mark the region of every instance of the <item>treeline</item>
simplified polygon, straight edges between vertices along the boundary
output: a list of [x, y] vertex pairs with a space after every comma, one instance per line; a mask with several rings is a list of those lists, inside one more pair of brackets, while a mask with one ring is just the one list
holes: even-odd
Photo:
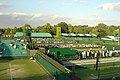
[[[109, 26], [103, 23], [100, 23], [96, 26], [82, 25], [76, 25], [74, 26], [70, 24], [68, 24], [64, 22], [61, 22], [56, 25], [53, 25], [53, 27], [50, 23], [46, 23], [46, 24], [42, 26], [38, 26], [34, 28], [32, 28], [32, 32], [47, 32], [53, 34], [51, 35], [55, 35], [56, 33], [56, 28], [57, 26], [61, 27], [61, 32], [64, 33], [68, 33], [83, 34], [92, 34], [90, 33], [95, 34], [99, 37], [110, 35], [111, 36], [117, 36], [120, 31], [119, 32], [120, 26], [116, 26], [112, 25]], [[17, 32], [23, 32], [22, 27], [29, 26], [30, 26], [29, 24], [25, 24], [24, 26], [17, 28], [19, 27], [10, 28], [10, 27], [8, 28], [0, 29], [0, 33], [3, 34], [7, 34], [5, 35], [12, 34], [12, 35], [15, 34]]]

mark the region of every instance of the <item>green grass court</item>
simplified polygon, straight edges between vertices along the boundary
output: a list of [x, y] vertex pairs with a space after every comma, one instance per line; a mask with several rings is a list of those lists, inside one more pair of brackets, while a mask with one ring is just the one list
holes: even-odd
[[[28, 59], [17, 59], [13, 60], [0, 60], [0, 80], [11, 80], [11, 76], [12, 78], [12, 80], [52, 80], [51, 76], [49, 75], [48, 74], [41, 66], [41, 65], [38, 64], [38, 63]], [[11, 65], [11, 69], [10, 67]]]
[[120, 76], [120, 62], [116, 62], [112, 63], [113, 62], [109, 63], [104, 63], [99, 65], [99, 69], [97, 72], [95, 69], [95, 65], [82, 65], [81, 67], [85, 69], [79, 69], [79, 65], [77, 68], [76, 66], [75, 73], [76, 75], [74, 76], [76, 76], [82, 79], [82, 80], [93, 79], [99, 79], [97, 78], [101, 79], [106, 78], [111, 78], [116, 76]]

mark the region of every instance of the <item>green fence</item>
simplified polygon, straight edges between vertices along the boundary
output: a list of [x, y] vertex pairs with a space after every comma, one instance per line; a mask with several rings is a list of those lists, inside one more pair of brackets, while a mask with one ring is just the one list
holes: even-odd
[[38, 52], [37, 52], [34, 57], [35, 57], [36, 60], [48, 71], [51, 75], [55, 77], [55, 80], [70, 80], [70, 72], [72, 72], [57, 62], [52, 59], [46, 55], [42, 53]]

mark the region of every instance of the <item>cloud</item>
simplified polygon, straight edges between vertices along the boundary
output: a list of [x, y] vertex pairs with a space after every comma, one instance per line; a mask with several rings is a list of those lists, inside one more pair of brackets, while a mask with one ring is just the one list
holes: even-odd
[[97, 6], [97, 9], [108, 10], [113, 10], [120, 11], [120, 2], [118, 3], [107, 3]]
[[0, 8], [6, 8], [13, 7], [11, 5], [0, 3]]
[[92, 18], [94, 17], [91, 17], [87, 18], [81, 18], [72, 20], [72, 22], [71, 23], [75, 25], [84, 25], [95, 26], [100, 23], [105, 23], [107, 25], [114, 25], [118, 26], [118, 25], [120, 21], [120, 20], [111, 19], [99, 18], [94, 18], [96, 17]]
[[75, 4], [73, 3], [83, 3], [81, 4], [88, 2], [88, 0], [64, 0], [62, 4], [66, 6], [70, 6]]
[[65, 22], [69, 23], [73, 25], [81, 25], [79, 24], [83, 25], [87, 25], [94, 26], [101, 22], [106, 24], [109, 25], [113, 24], [114, 25], [118, 25], [120, 21], [118, 20], [109, 19], [105, 19], [100, 17], [92, 17], [95, 15], [95, 16], [98, 14], [94, 14], [93, 16], [88, 18], [82, 17], [77, 19], [69, 17], [61, 16], [62, 15], [51, 14], [35, 13], [28, 13], [30, 14], [26, 13], [24, 13], [18, 12], [20, 13], [16, 12], [10, 13], [0, 12], [0, 28], [3, 27], [15, 27], [13, 26], [19, 27], [23, 26], [25, 24], [29, 24], [33, 27], [36, 27], [40, 25], [44, 25], [45, 23], [49, 23], [53, 25], [55, 25], [59, 23], [60, 22]]
[[56, 24], [63, 21], [68, 22], [72, 19], [71, 18], [58, 15], [43, 14], [41, 13], [28, 13], [30, 14], [26, 13], [20, 13], [16, 12], [10, 13], [5, 13], [1, 12], [0, 15], [0, 22], [1, 26], [0, 27], [4, 27], [9, 26], [13, 27], [16, 26], [21, 26], [27, 23], [28, 24], [29, 24], [34, 27], [34, 26], [43, 25], [46, 23], [55, 24]]
[[40, 4], [44, 4], [48, 2], [47, 0], [40, 0], [39, 2]]
[[87, 2], [87, 0], [73, 0], [73, 1], [82, 3]]
[[63, 2], [62, 5], [69, 6], [73, 5], [72, 4], [71, 2]]

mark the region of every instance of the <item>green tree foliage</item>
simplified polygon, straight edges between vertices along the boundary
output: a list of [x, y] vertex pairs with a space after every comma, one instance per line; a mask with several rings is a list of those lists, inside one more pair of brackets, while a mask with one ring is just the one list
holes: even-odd
[[53, 27], [52, 29], [52, 33], [50, 34], [55, 35], [56, 35], [56, 27]]
[[101, 37], [100, 38], [107, 35], [107, 31], [106, 30], [101, 28], [102, 29], [98, 29], [97, 32], [98, 32], [97, 37]]
[[99, 37], [106, 36], [110, 34], [109, 27], [108, 25], [107, 27], [107, 25], [103, 23], [100, 23], [95, 27], [97, 31], [96, 33], [98, 34], [95, 34]]
[[4, 34], [5, 30], [4, 29], [0, 29], [0, 33], [3, 34]]
[[12, 29], [8, 28], [4, 30], [6, 31], [4, 32], [6, 35], [11, 34], [11, 30]]
[[44, 33], [45, 32], [52, 33], [52, 27], [50, 23], [46, 23], [43, 28]]
[[96, 28], [92, 29], [90, 33], [93, 34], [94, 34], [98, 35], [98, 30], [99, 29]]
[[99, 23], [96, 27], [97, 28], [106, 28], [107, 26], [107, 25], [103, 23]]
[[68, 33], [69, 32], [68, 29], [68, 24], [64, 22], [60, 22], [62, 23], [58, 23], [57, 26], [61, 27], [61, 32], [64, 33]]
[[[99, 37], [110, 35], [111, 36], [117, 36], [118, 34], [118, 29], [120, 30], [120, 26], [116, 26], [112, 25], [108, 26], [107, 25], [103, 23], [99, 23], [97, 26], [93, 26], [91, 27], [87, 25], [77, 25], [73, 26], [70, 24], [68, 24], [64, 22], [62, 22], [58, 23], [59, 24], [53, 26], [49, 23], [46, 23], [46, 24], [42, 26], [38, 26], [33, 28], [32, 29], [33, 32], [47, 32], [53, 34], [51, 35], [56, 35], [56, 28], [57, 26], [61, 27], [61, 32], [64, 33], [68, 33], [83, 34], [95, 34]], [[19, 27], [15, 27], [12, 29], [10, 28], [0, 29], [0, 33], [5, 34], [15, 34], [17, 32], [23, 32], [23, 28], [27, 27], [31, 27], [30, 28], [32, 27], [28, 24], [25, 24], [24, 26], [17, 28]], [[120, 31], [119, 32], [120, 35]]]
[[112, 36], [116, 35], [117, 32], [115, 30], [118, 28], [116, 26], [112, 25], [110, 26], [109, 27], [109, 35], [113, 35]]
[[69, 33], [73, 33], [73, 26], [70, 24], [68, 24], [68, 31]]
[[19, 28], [15, 27], [13, 27], [15, 28], [11, 30], [11, 33], [14, 34], [19, 31], [16, 30]]
[[35, 32], [43, 32], [43, 27], [45, 26], [39, 26], [35, 28], [34, 27], [32, 31]]
[[88, 25], [77, 25], [79, 26], [74, 26], [73, 32], [77, 34], [89, 34], [92, 28], [88, 27]]
[[82, 33], [82, 30], [80, 26], [74, 26], [73, 31], [75, 34]]

